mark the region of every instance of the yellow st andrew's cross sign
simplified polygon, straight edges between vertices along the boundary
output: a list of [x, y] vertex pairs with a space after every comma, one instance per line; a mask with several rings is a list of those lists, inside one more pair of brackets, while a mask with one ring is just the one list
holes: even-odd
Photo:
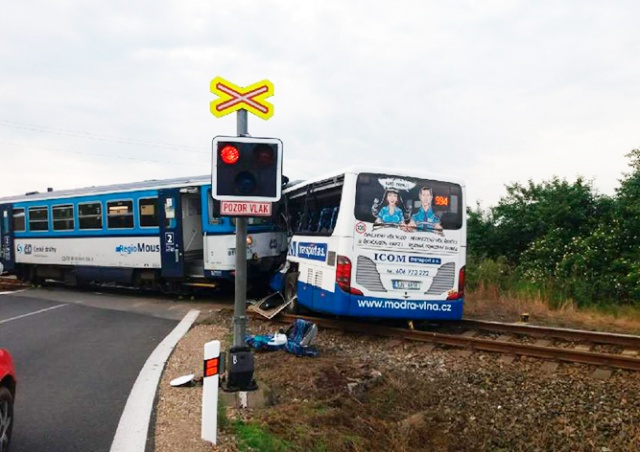
[[273, 85], [269, 80], [264, 80], [245, 87], [240, 87], [220, 77], [216, 77], [211, 82], [210, 87], [210, 91], [219, 96], [219, 99], [210, 102], [210, 110], [213, 115], [217, 117], [221, 117], [239, 110], [244, 109], [265, 120], [268, 120], [273, 115], [274, 111], [273, 105], [263, 99], [273, 95], [274, 91]]

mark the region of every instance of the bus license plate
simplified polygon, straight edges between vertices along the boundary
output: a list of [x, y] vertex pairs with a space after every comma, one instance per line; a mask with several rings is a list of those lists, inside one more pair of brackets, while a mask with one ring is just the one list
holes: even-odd
[[392, 279], [393, 289], [406, 290], [419, 290], [420, 288], [421, 283], [416, 281], [394, 280], [393, 281]]

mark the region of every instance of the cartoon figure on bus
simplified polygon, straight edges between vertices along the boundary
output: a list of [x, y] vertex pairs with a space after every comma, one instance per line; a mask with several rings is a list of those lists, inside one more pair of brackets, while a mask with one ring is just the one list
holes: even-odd
[[388, 188], [385, 192], [382, 202], [381, 202], [376, 198], [372, 207], [372, 213], [375, 218], [376, 216], [375, 223], [392, 224], [396, 224], [405, 225], [405, 210], [401, 195], [397, 189], [393, 188]]
[[441, 224], [440, 219], [435, 213], [432, 208], [433, 192], [431, 188], [426, 186], [420, 187], [419, 196], [421, 205], [417, 212], [411, 218], [408, 229], [422, 231], [433, 231], [441, 233], [443, 228]]

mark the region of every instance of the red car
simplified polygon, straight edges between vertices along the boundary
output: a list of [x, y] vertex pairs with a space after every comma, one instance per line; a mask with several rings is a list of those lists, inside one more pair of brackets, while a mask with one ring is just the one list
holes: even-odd
[[4, 452], [8, 450], [11, 438], [13, 423], [13, 412], [16, 384], [15, 370], [11, 356], [7, 350], [0, 348], [0, 451]]

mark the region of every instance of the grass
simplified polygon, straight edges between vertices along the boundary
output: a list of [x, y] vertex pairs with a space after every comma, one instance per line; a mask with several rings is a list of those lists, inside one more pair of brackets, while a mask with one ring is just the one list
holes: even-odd
[[218, 427], [220, 430], [224, 430], [228, 428], [230, 424], [228, 417], [228, 410], [227, 406], [223, 403], [221, 398], [218, 398], [218, 404], [217, 411]]
[[240, 451], [280, 452], [291, 450], [291, 445], [267, 432], [263, 427], [256, 423], [246, 422], [239, 420], [235, 420], [232, 425], [238, 444], [237, 444]]
[[530, 289], [522, 290], [503, 291], [494, 285], [487, 286], [480, 284], [475, 289], [467, 292], [465, 300], [465, 317], [512, 322], [519, 321], [521, 313], [528, 313], [530, 323], [548, 324], [567, 327], [584, 328], [602, 331], [612, 331], [633, 334], [640, 334], [640, 308], [626, 305], [622, 306], [611, 305], [580, 308], [571, 300], [560, 301], [547, 299], [544, 294]]

